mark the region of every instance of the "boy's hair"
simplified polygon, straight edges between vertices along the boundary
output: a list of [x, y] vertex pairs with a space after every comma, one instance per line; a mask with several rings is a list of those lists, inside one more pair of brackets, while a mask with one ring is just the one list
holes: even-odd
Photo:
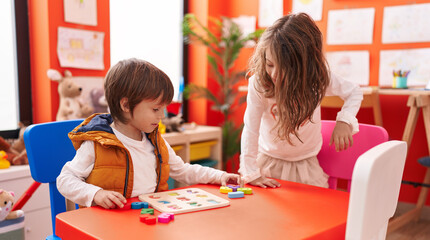
[[106, 99], [113, 119], [127, 124], [127, 119], [124, 117], [120, 102], [124, 97], [128, 99], [128, 105], [132, 117], [135, 106], [143, 100], [156, 100], [161, 96], [160, 104], [169, 104], [172, 100], [174, 91], [173, 86], [168, 76], [162, 71], [147, 61], [131, 58], [119, 62], [109, 70], [106, 76], [104, 86]]
[[[307, 14], [303, 13], [286, 15], [279, 19], [271, 26], [267, 28], [260, 39], [255, 51], [250, 61], [250, 68], [249, 73], [256, 74], [257, 90], [263, 93], [266, 98], [275, 98], [277, 103], [279, 119], [275, 128], [278, 127], [278, 138], [287, 140], [291, 144], [290, 134], [293, 134], [300, 140], [297, 132], [300, 126], [307, 121], [312, 121], [312, 115], [324, 96], [329, 82], [329, 71], [327, 62], [322, 51], [322, 35], [315, 23]], [[277, 77], [275, 84], [269, 75], [266, 71], [266, 51], [267, 49], [272, 53], [274, 63], [277, 67]]]

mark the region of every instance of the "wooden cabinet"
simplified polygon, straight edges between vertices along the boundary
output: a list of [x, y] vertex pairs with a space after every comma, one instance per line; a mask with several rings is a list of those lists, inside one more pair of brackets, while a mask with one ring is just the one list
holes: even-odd
[[167, 133], [163, 134], [163, 138], [170, 144], [177, 154], [179, 156], [186, 162], [191, 163], [196, 160], [207, 158], [217, 161], [216, 165], [214, 167], [218, 169], [222, 169], [222, 131], [220, 127], [208, 126], [196, 126], [195, 128], [190, 130], [186, 130], [183, 132], [177, 132]]
[[[31, 197], [23, 207], [25, 218], [25, 240], [36, 240], [45, 239], [48, 235], [52, 234], [52, 228], [50, 210], [49, 188], [47, 184], [41, 184]], [[34, 181], [31, 176], [30, 170], [28, 165], [21, 166], [12, 166], [7, 169], [0, 169], [0, 188], [9, 191], [13, 191], [15, 194], [15, 201], [17, 201]]]

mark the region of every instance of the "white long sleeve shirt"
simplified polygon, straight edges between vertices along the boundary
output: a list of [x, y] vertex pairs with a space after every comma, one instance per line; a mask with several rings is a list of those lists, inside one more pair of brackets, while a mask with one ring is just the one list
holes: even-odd
[[[247, 106], [244, 117], [244, 126], [241, 139], [241, 144], [240, 167], [239, 171], [244, 177], [247, 182], [251, 181], [261, 176], [259, 167], [257, 165], [256, 160], [258, 151], [274, 158], [282, 159], [286, 161], [297, 161], [317, 155], [320, 150], [322, 145], [321, 124], [321, 111], [319, 105], [315, 110], [312, 117], [313, 122], [309, 121], [299, 129], [298, 134], [300, 141], [295, 135], [290, 135], [292, 145], [285, 140], [280, 140], [277, 136], [277, 129], [273, 129], [276, 124], [276, 102], [274, 98], [266, 98], [258, 91], [254, 87], [256, 83], [254, 75], [249, 79], [247, 99]], [[330, 83], [326, 92], [326, 96], [338, 96], [344, 100], [344, 104], [337, 116], [336, 120], [348, 123], [353, 127], [353, 134], [358, 132], [358, 122], [355, 116], [359, 110], [363, 96], [362, 89], [356, 84], [342, 79], [332, 74]]]
[[[57, 178], [57, 187], [62, 195], [68, 199], [80, 205], [90, 207], [93, 203], [94, 195], [102, 188], [86, 183], [85, 180], [89, 175], [93, 168], [95, 159], [94, 144], [92, 141], [85, 141], [77, 151], [75, 157], [70, 161], [65, 164], [60, 174]], [[142, 141], [137, 141], [127, 137], [112, 127], [112, 129], [117, 137], [129, 151], [132, 159], [134, 171], [134, 183], [131, 197], [136, 197], [142, 194], [150, 193], [154, 192], [157, 184], [156, 161], [154, 153], [154, 147], [143, 133]], [[169, 153], [170, 176], [177, 181], [187, 184], [208, 183], [220, 183], [221, 177], [224, 172], [216, 169], [201, 166], [197, 164], [193, 165], [186, 163], [178, 156], [165, 140]]]

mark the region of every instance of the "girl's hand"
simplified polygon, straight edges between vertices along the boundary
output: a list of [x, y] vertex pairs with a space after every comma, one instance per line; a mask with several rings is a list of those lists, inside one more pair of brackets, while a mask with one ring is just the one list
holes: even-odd
[[339, 121], [336, 121], [336, 124], [331, 137], [329, 145], [330, 147], [334, 142], [336, 151], [340, 151], [345, 150], [353, 145], [352, 131], [352, 127], [347, 123]]
[[236, 174], [232, 174], [225, 172], [221, 177], [221, 184], [222, 186], [226, 186], [228, 184], [234, 184], [238, 185], [243, 186], [243, 183], [241, 178], [240, 175]]
[[94, 203], [106, 209], [115, 208], [117, 206], [121, 208], [125, 206], [124, 205], [127, 201], [123, 195], [117, 192], [104, 190], [103, 189], [98, 191], [97, 191], [94, 197]]
[[270, 187], [274, 188], [282, 186], [280, 184], [280, 183], [273, 179], [271, 179], [263, 177], [260, 177], [248, 183], [255, 186], [258, 186], [264, 188]]

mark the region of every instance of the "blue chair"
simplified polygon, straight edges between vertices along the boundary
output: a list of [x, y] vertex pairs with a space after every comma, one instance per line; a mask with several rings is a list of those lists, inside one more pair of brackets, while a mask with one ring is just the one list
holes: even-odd
[[42, 183], [48, 183], [49, 185], [51, 212], [53, 235], [49, 236], [45, 239], [50, 240], [54, 239], [56, 240], [61, 239], [55, 235], [55, 219], [57, 214], [66, 211], [66, 200], [59, 192], [56, 186], [56, 179], [60, 172], [64, 164], [68, 161], [72, 160], [75, 154], [75, 150], [70, 139], [68, 137], [68, 133], [83, 121], [83, 119], [77, 120], [70, 120], [37, 124], [30, 125], [24, 132], [24, 139], [32, 178], [36, 181]]

